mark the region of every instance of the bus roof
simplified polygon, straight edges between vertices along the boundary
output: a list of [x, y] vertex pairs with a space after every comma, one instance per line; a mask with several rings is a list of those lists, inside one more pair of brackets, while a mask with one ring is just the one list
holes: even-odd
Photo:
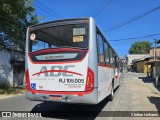
[[39, 23], [34, 25], [28, 26], [31, 27], [36, 27], [36, 26], [48, 24], [58, 22], [62, 22], [67, 21], [65, 22], [70, 21], [84, 20], [88, 20], [93, 17], [89, 17], [87, 18], [73, 18], [63, 19], [51, 21], [42, 23]]

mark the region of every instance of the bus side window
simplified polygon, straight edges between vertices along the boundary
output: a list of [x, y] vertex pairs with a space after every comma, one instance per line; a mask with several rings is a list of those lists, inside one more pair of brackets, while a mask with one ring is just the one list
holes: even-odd
[[114, 63], [113, 52], [111, 48], [112, 47], [109, 47], [109, 51], [110, 59], [110, 65], [113, 66], [114, 66]]
[[116, 55], [114, 51], [113, 50], [112, 48], [112, 57], [113, 61], [112, 64], [115, 68], [116, 66]]
[[121, 61], [119, 57], [118, 65], [120, 73], [122, 68], [121, 65]]
[[118, 68], [118, 60], [117, 60], [118, 58], [115, 53], [114, 58], [115, 68]]
[[123, 70], [123, 63], [124, 62], [120, 61], [120, 71], [122, 74]]
[[104, 63], [104, 50], [103, 46], [104, 48], [103, 44], [103, 40], [101, 35], [99, 34], [97, 34], [97, 42], [98, 46], [97, 44], [98, 48], [98, 62], [100, 63]]
[[105, 57], [105, 61], [106, 65], [109, 65], [110, 64], [109, 51], [108, 43], [106, 42], [104, 42], [104, 47]]

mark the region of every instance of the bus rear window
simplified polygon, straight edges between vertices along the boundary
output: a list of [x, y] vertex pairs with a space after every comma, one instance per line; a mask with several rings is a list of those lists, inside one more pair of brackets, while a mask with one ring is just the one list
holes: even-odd
[[73, 25], [65, 25], [49, 27], [41, 29], [37, 29], [37, 30], [30, 31], [29, 36], [29, 52], [33, 52], [45, 49], [56, 48], [66, 47], [67, 48], [72, 47], [70, 48], [87, 49], [88, 47], [88, 28], [88, 24], [77, 24]]

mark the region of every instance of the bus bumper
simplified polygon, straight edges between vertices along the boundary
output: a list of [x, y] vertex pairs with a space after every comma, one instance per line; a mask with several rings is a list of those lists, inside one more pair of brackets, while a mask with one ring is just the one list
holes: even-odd
[[[76, 95], [72, 95], [66, 94], [68, 95], [62, 94], [53, 94], [47, 95], [49, 94], [43, 94], [35, 93], [33, 94], [32, 92], [26, 91], [26, 97], [28, 100], [35, 101], [48, 101], [59, 102], [68, 103], [83, 104], [98, 104], [98, 89], [96, 89], [98, 88], [94, 89], [92, 93], [88, 94], [81, 95], [81, 96]], [[57, 100], [55, 101], [50, 99], [50, 96], [55, 96], [53, 95], [57, 96], [61, 96], [61, 100]]]

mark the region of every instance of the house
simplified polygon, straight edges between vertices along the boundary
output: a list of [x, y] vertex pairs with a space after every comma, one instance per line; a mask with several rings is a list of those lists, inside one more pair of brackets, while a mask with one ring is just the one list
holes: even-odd
[[148, 73], [149, 74], [150, 73], [151, 65], [147, 64], [148, 61], [150, 57], [149, 55], [146, 56], [139, 59], [136, 59], [134, 62], [134, 67], [136, 72], [143, 73]]
[[24, 52], [19, 51], [15, 51], [11, 49], [5, 49], [0, 47], [0, 84], [8, 84], [12, 86], [18, 85], [22, 85], [23, 83], [25, 70], [24, 59], [25, 61], [24, 56]]
[[155, 48], [157, 49], [153, 48], [151, 48], [150, 51], [150, 57], [147, 63], [149, 65], [151, 65], [151, 73], [153, 78], [156, 78], [156, 76], [160, 77], [160, 47]]
[[136, 68], [135, 68], [134, 64], [136, 60], [145, 58], [145, 57], [149, 55], [150, 54], [130, 54], [126, 55], [126, 60], [129, 72], [130, 71], [135, 71]]

